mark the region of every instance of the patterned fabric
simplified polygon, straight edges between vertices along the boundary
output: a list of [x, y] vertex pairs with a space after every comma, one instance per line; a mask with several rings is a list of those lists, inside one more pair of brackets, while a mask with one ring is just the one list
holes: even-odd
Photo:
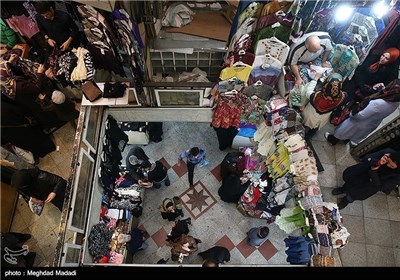
[[286, 13], [290, 8], [292, 4], [292, 2], [290, 1], [271, 1], [263, 6], [260, 16], [265, 16], [278, 11], [282, 11]]
[[296, 176], [310, 176], [314, 175], [316, 176], [319, 174], [318, 173], [316, 165], [316, 161], [314, 157], [308, 157], [307, 159], [301, 160], [298, 161], [293, 164], [294, 171]]
[[288, 151], [284, 145], [280, 142], [278, 145], [277, 149], [267, 158], [265, 162], [266, 166], [271, 178], [276, 179], [283, 176], [284, 175], [289, 171], [290, 167], [290, 162], [289, 155]]
[[282, 70], [281, 68], [277, 68], [267, 64], [256, 67], [254, 67], [252, 71], [248, 80], [248, 84], [250, 85], [254, 84], [258, 81], [260, 81], [264, 84], [274, 87], [276, 84], [278, 80]]
[[241, 26], [243, 22], [244, 22], [249, 18], [253, 18], [251, 17], [258, 18], [261, 11], [263, 5], [262, 3], [252, 2], [247, 7], [240, 15], [238, 19], [238, 23], [237, 26]]
[[16, 89], [16, 82], [15, 77], [12, 71], [7, 64], [8, 62], [2, 59], [0, 59], [0, 75], [1, 77], [0, 82], [1, 94], [2, 94], [13, 100], [15, 99]]
[[240, 119], [242, 108], [242, 103], [243, 105], [242, 99], [239, 94], [231, 97], [220, 96], [217, 106], [214, 113], [213, 119], [211, 125], [217, 128], [221, 127], [222, 128], [227, 128], [231, 126], [235, 127], [239, 127]]
[[25, 15], [21, 15], [19, 16], [13, 16], [7, 19], [5, 19], [8, 24], [10, 28], [17, 32], [22, 36], [27, 36], [25, 37], [31, 38], [38, 33], [39, 33], [39, 28], [35, 20], [34, 20], [30, 17], [26, 17]]
[[[250, 98], [243, 98], [242, 114], [241, 115], [240, 121], [244, 123], [251, 124], [258, 124], [260, 120], [263, 120], [263, 116], [265, 112], [265, 103], [266, 102], [261, 99], [257, 98], [256, 99]], [[241, 135], [241, 130], [240, 130], [238, 135]]]
[[313, 256], [312, 257], [312, 266], [317, 267], [334, 267], [335, 265], [334, 258], [329, 256], [315, 255]]
[[40, 64], [36, 62], [32, 61], [28, 59], [21, 58], [17, 61], [17, 65], [21, 70], [26, 77], [30, 77], [29, 78], [33, 83], [37, 85], [38, 84], [40, 79], [37, 73], [38, 73], [38, 68]]
[[256, 46], [255, 49], [255, 56], [268, 54], [277, 59], [281, 62], [282, 66], [284, 64], [287, 58], [289, 51], [289, 46], [278, 39], [274, 37], [270, 38], [268, 38], [261, 40], [258, 41]]
[[320, 91], [316, 92], [310, 96], [310, 102], [311, 104], [319, 114], [323, 114], [332, 111], [343, 103], [346, 97], [346, 93], [342, 91], [342, 77], [335, 73], [330, 75]]
[[237, 90], [235, 91], [239, 92], [243, 89], [244, 83], [243, 81], [238, 79], [234, 77], [233, 79], [221, 81], [216, 85], [215, 89], [220, 93], [224, 93], [228, 91]]
[[270, 97], [273, 91], [273, 89], [271, 86], [264, 84], [261, 81], [261, 85], [257, 82], [249, 86], [244, 89], [243, 93], [249, 97], [256, 96], [261, 99], [265, 100], [265, 101], [269, 100]]
[[299, 203], [302, 209], [307, 210], [312, 209], [316, 207], [324, 205], [323, 204], [322, 195], [318, 195], [314, 196], [309, 195], [299, 200]]
[[334, 72], [338, 73], [343, 76], [343, 80], [344, 80], [351, 76], [357, 67], [360, 61], [354, 48], [355, 47], [337, 44], [334, 49], [333, 56], [330, 60]]

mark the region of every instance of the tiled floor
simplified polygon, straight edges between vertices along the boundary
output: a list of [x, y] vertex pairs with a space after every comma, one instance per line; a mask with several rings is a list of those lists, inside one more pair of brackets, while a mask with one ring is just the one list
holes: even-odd
[[[257, 249], [246, 245], [245, 241], [246, 233], [251, 227], [267, 224], [262, 220], [243, 216], [233, 204], [222, 202], [217, 193], [220, 183], [218, 168], [227, 151], [222, 152], [217, 149], [217, 139], [213, 130], [205, 123], [165, 123], [163, 141], [142, 147], [151, 159], [163, 161], [168, 168], [172, 186], [146, 190], [144, 201], [144, 210], [140, 220], [140, 227], [148, 232], [148, 248], [134, 255], [133, 260], [136, 264], [155, 263], [162, 258], [166, 259], [170, 257], [170, 247], [166, 246], [165, 237], [172, 227], [172, 223], [162, 219], [158, 208], [165, 197], [179, 196], [183, 200], [185, 217], [192, 217], [191, 235], [202, 240], [198, 251], [205, 250], [215, 245], [223, 245], [231, 251], [231, 265], [240, 264], [262, 264], [279, 265], [286, 264], [285, 246], [283, 240], [287, 235], [275, 225], [270, 225], [270, 239]], [[400, 266], [400, 244], [397, 237], [400, 227], [400, 201], [397, 197], [378, 194], [367, 200], [353, 203], [341, 211], [345, 225], [351, 234], [349, 242], [339, 253], [343, 266]], [[32, 214], [22, 200], [18, 203], [12, 229], [27, 233], [33, 233], [33, 238], [27, 243], [39, 254], [35, 263], [38, 266], [46, 266], [53, 256], [60, 212], [50, 204], [40, 218]], [[324, 131], [333, 131], [333, 127], [327, 127], [314, 137], [313, 144], [326, 170], [318, 175], [325, 201], [337, 201], [330, 193], [333, 188], [342, 183], [341, 174], [346, 167], [355, 163], [348, 153], [348, 146], [343, 145], [329, 146], [322, 135]], [[42, 160], [39, 167], [60, 175], [66, 179], [74, 135], [73, 128], [68, 124], [54, 134], [56, 142], [60, 147], [60, 151], [54, 152]], [[210, 164], [201, 168], [196, 167], [194, 176], [195, 188], [189, 189], [186, 164], [176, 165], [178, 153], [193, 146], [205, 148]], [[201, 263], [201, 258], [194, 254], [185, 259], [184, 263]], [[130, 147], [126, 147], [124, 155], [128, 153]]]

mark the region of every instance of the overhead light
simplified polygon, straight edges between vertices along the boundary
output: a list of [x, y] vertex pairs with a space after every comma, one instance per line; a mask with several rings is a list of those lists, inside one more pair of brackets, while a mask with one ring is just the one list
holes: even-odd
[[372, 10], [375, 16], [379, 19], [380, 19], [386, 14], [389, 9], [389, 5], [387, 5], [385, 1], [382, 1], [377, 3], [373, 6]]
[[338, 22], [343, 22], [347, 20], [352, 16], [354, 9], [354, 8], [348, 5], [341, 5], [337, 7], [335, 14], [335, 20]]

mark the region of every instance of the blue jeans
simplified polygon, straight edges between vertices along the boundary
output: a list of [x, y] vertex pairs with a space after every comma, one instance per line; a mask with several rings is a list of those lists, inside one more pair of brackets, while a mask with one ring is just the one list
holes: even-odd
[[164, 182], [166, 187], [170, 186], [170, 180], [168, 174], [167, 175], [162, 181], [158, 182], [153, 182], [153, 187], [157, 189], [159, 189], [161, 187], [161, 183]]

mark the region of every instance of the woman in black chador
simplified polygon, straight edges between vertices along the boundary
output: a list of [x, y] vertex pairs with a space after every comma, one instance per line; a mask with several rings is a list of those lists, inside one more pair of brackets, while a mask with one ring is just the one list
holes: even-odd
[[343, 172], [343, 179], [346, 183], [340, 188], [335, 188], [332, 192], [333, 195], [345, 195], [338, 204], [340, 210], [355, 200], [365, 200], [379, 191], [381, 191], [388, 194], [400, 184], [400, 153], [388, 148], [365, 156], [360, 163], [349, 167]]

